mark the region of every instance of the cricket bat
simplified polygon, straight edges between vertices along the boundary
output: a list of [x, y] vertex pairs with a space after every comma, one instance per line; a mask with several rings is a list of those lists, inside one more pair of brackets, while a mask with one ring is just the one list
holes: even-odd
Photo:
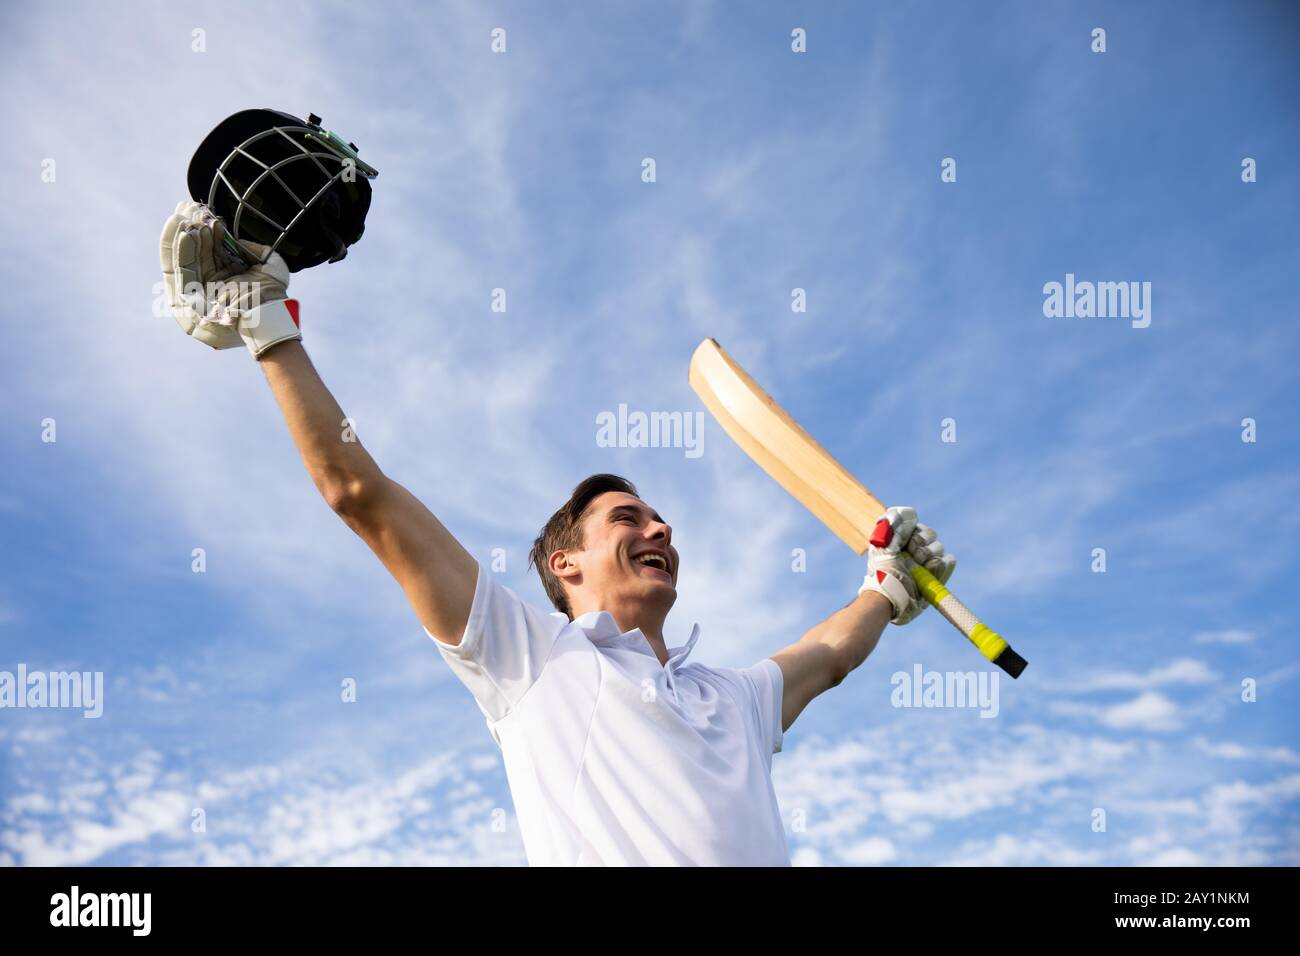
[[[872, 545], [885, 546], [892, 532], [887, 522], [875, 523], [887, 508], [777, 404], [713, 338], [707, 338], [697, 347], [689, 366], [689, 383], [719, 424], [751, 458], [860, 556]], [[970, 640], [985, 658], [997, 665], [1016, 679], [1028, 663], [952, 594], [926, 569], [916, 564], [912, 573], [921, 592], [935, 607], [939, 613]]]

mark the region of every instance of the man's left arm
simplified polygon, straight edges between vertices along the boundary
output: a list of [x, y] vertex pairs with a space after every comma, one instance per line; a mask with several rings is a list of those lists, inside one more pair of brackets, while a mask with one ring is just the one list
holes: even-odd
[[888, 521], [894, 532], [888, 545], [869, 549], [867, 578], [854, 601], [807, 632], [800, 640], [772, 656], [783, 673], [782, 729], [786, 731], [812, 699], [840, 683], [873, 651], [887, 623], [907, 624], [929, 604], [920, 594], [910, 572], [914, 563], [928, 568], [944, 584], [955, 569], [955, 558], [947, 555], [934, 530], [917, 522], [916, 511], [907, 507], [889, 508], [880, 520]]
[[840, 683], [867, 658], [878, 642], [881, 634], [895, 612], [893, 605], [882, 593], [864, 590], [851, 603], [811, 629], [797, 641], [771, 657], [781, 668], [783, 677], [782, 712], [782, 730], [786, 730], [814, 698]]

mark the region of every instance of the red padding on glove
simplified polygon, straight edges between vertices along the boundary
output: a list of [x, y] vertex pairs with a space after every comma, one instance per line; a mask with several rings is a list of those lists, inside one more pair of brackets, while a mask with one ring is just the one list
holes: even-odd
[[882, 518], [875, 527], [869, 542], [873, 547], [882, 548], [887, 547], [893, 536], [893, 530], [888, 521]]
[[285, 300], [285, 305], [296, 327], [300, 328], [299, 311], [299, 302], [295, 299], [290, 298]]

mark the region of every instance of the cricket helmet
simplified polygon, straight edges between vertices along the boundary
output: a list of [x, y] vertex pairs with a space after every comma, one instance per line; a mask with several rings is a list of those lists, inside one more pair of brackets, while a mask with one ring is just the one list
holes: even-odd
[[249, 109], [230, 115], [208, 134], [192, 157], [187, 176], [190, 195], [224, 220], [232, 237], [268, 245], [285, 259], [291, 272], [344, 258], [348, 247], [360, 239], [371, 200], [370, 180], [379, 173], [359, 158], [355, 145], [322, 128], [320, 118], [311, 114], [306, 121], [273, 109]]

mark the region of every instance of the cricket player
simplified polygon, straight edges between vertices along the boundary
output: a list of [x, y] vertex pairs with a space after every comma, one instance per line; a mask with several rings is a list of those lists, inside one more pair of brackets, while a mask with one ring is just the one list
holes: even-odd
[[771, 776], [772, 754], [781, 750], [783, 735], [813, 698], [837, 685], [872, 652], [887, 622], [905, 624], [926, 606], [908, 570], [915, 560], [946, 582], [956, 562], [910, 508], [890, 508], [884, 516], [895, 530], [890, 545], [870, 551], [866, 579], [855, 599], [772, 656], [741, 669], [708, 666], [691, 658], [700, 636], [698, 624], [681, 646], [668, 647], [663, 628], [676, 597], [681, 562], [669, 523], [622, 477], [598, 473], [581, 482], [536, 537], [530, 558], [556, 611], [533, 608], [496, 580], [410, 491], [383, 473], [360, 443], [339, 437], [344, 414], [303, 350], [297, 303], [286, 298], [290, 272], [280, 256], [252, 242], [242, 243], [252, 267], [229, 253], [223, 223], [199, 202], [182, 202], [164, 226], [160, 256], [169, 303], [184, 332], [215, 349], [245, 345], [259, 362], [311, 479], [330, 508], [365, 542], [397, 581], [432, 643], [472, 694], [501, 750], [530, 865], [790, 865], [790, 856]]

